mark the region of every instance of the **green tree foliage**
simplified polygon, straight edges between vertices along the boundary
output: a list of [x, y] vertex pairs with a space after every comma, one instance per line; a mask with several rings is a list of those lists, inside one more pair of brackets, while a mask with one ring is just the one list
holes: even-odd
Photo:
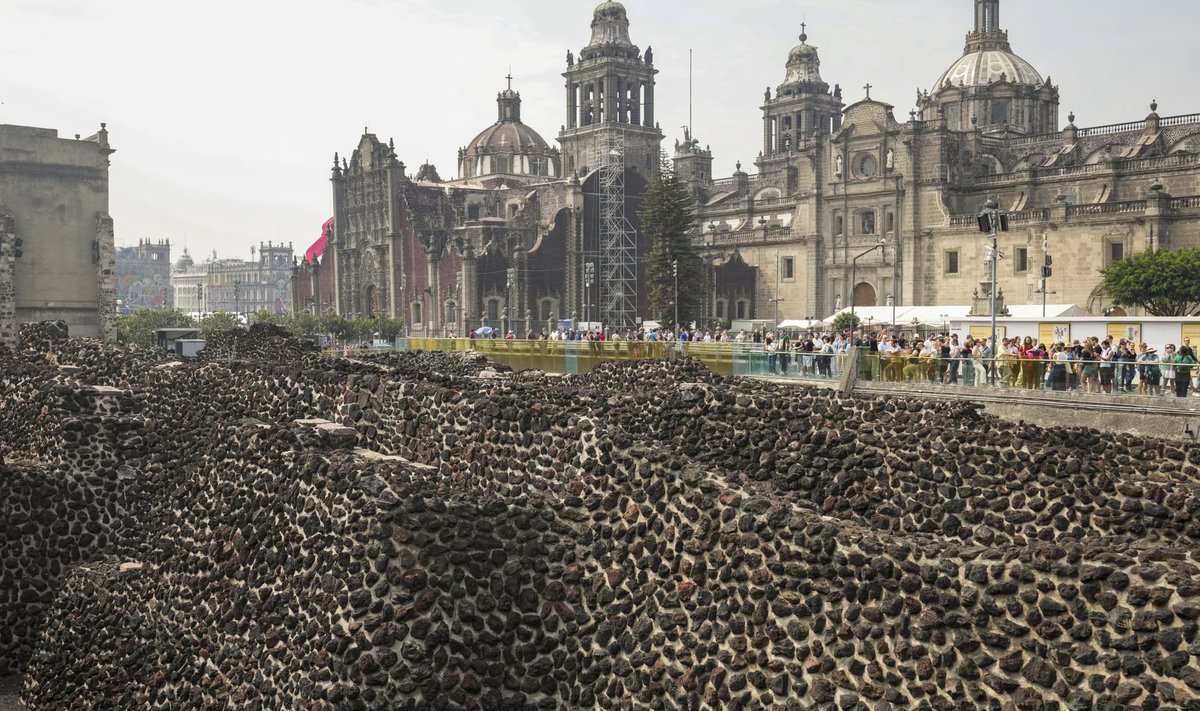
[[835, 333], [840, 333], [848, 329], [852, 331], [858, 329], [862, 322], [856, 314], [852, 314], [847, 310], [836, 315], [832, 322], [832, 326]]
[[314, 335], [323, 333], [321, 326], [321, 320], [314, 314], [308, 312], [300, 311], [291, 316], [288, 322], [285, 326], [295, 335], [303, 336], [308, 335]]
[[210, 337], [214, 332], [229, 330], [240, 327], [239, 319], [233, 314], [222, 310], [205, 316], [201, 319], [199, 325], [202, 336], [206, 339]]
[[678, 266], [679, 318], [685, 325], [700, 317], [705, 282], [702, 259], [687, 233], [693, 227], [695, 203], [688, 185], [677, 176], [664, 152], [660, 157], [659, 166], [646, 189], [639, 214], [642, 230], [651, 242], [646, 269], [651, 313], [662, 323], [674, 326], [675, 310], [674, 306], [676, 282], [674, 268]]
[[1102, 270], [1104, 290], [1116, 304], [1126, 307], [1140, 307], [1152, 316], [1175, 317], [1200, 315], [1200, 248], [1174, 250], [1149, 250], [1131, 255], [1114, 263]]
[[320, 323], [321, 331], [330, 335], [340, 341], [346, 341], [353, 338], [353, 326], [350, 320], [345, 317], [335, 313], [327, 313], [320, 316]]
[[260, 309], [250, 317], [251, 323], [256, 324], [261, 323], [278, 325], [287, 327], [290, 317], [277, 314], [270, 310], [266, 309]]
[[374, 319], [374, 332], [379, 334], [380, 338], [387, 341], [392, 342], [404, 332], [404, 319], [387, 316], [378, 316]]
[[155, 330], [166, 328], [180, 328], [195, 327], [195, 321], [188, 315], [176, 310], [140, 309], [132, 313], [118, 316], [116, 321], [118, 340], [122, 343], [149, 346], [157, 345]]

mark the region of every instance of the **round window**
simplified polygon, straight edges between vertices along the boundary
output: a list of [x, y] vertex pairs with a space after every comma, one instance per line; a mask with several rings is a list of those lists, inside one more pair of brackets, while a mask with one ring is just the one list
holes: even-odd
[[871, 178], [875, 176], [877, 172], [877, 162], [874, 156], [870, 155], [865, 155], [860, 159], [858, 172], [862, 177]]

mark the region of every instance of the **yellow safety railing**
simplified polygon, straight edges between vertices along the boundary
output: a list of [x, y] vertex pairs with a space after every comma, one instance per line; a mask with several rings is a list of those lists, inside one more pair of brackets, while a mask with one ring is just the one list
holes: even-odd
[[[518, 370], [534, 369], [549, 372], [578, 374], [590, 372], [597, 364], [607, 361], [620, 361], [687, 356], [698, 359], [716, 374], [779, 377], [818, 380], [838, 379], [845, 355], [835, 354], [768, 353], [762, 344], [721, 342], [572, 341], [440, 338], [399, 338], [394, 350], [458, 352], [472, 350], [481, 353], [499, 364]], [[353, 357], [357, 353], [380, 352], [379, 348], [365, 349], [333, 349], [329, 355]]]

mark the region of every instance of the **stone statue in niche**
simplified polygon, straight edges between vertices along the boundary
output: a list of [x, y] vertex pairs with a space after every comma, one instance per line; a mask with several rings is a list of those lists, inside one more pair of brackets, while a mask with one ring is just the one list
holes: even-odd
[[843, 176], [844, 163], [842, 155], [838, 155], [835, 159], [835, 176], [839, 178]]
[[894, 169], [894, 163], [895, 153], [893, 148], [888, 148], [885, 158], [885, 166], [886, 170], [890, 171]]

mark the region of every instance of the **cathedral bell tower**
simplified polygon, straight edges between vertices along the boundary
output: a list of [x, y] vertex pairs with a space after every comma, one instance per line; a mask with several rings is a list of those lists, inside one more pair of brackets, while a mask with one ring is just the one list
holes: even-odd
[[806, 43], [808, 38], [803, 23], [800, 44], [789, 52], [784, 82], [777, 87], [774, 98], [767, 87], [762, 108], [764, 119], [763, 150], [758, 162], [761, 171], [769, 173], [776, 163], [786, 162], [790, 155], [803, 148], [815, 133], [829, 135], [841, 127], [843, 103], [839, 86], [832, 91], [819, 74], [820, 63], [817, 48]]
[[629, 39], [629, 22], [624, 6], [612, 0], [601, 4], [594, 11], [591, 42], [581, 50], [578, 62], [572, 53], [567, 53], [566, 88], [566, 122], [557, 140], [561, 143], [564, 175], [578, 174], [582, 177], [599, 166], [592, 165], [597, 150], [605, 144], [605, 134], [618, 130], [623, 138], [626, 165], [648, 177], [658, 163], [662, 134], [655, 121], [654, 106], [655, 69], [651, 47], [643, 53]]

